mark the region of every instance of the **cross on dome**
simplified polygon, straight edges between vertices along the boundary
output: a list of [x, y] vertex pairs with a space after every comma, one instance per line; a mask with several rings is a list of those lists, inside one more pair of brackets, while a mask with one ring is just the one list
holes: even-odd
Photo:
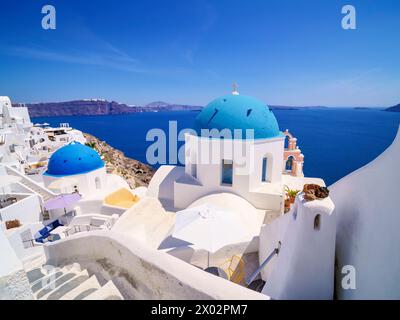
[[235, 95], [239, 95], [238, 89], [238, 85], [235, 81], [232, 85], [232, 94]]

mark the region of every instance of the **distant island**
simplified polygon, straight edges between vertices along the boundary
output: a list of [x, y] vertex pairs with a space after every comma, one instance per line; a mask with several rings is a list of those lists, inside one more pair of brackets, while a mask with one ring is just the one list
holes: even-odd
[[[103, 99], [84, 99], [80, 100], [61, 102], [31, 103], [25, 104], [29, 111], [29, 113], [32, 118], [38, 117], [73, 116], [100, 115], [114, 115], [129, 114], [139, 112], [175, 111], [180, 110], [201, 110], [202, 107], [198, 106], [183, 105], [171, 104], [163, 102], [154, 102], [144, 106], [133, 106], [112, 101], [108, 101]], [[14, 106], [19, 106], [22, 104], [17, 104]]]
[[[178, 111], [199, 111], [204, 107], [200, 106], [192, 105], [173, 104], [161, 101], [152, 102], [143, 106], [129, 105], [112, 101], [108, 101], [104, 99], [82, 99], [80, 100], [62, 102], [54, 102], [32, 103], [24, 104], [28, 109], [31, 118], [42, 117], [71, 116], [105, 115], [113, 115], [130, 114], [140, 112]], [[268, 107], [273, 110], [294, 110], [314, 108], [328, 108], [321, 106], [288, 106], [277, 105]], [[14, 104], [14, 106], [21, 106], [21, 104]]]
[[385, 110], [385, 111], [394, 112], [400, 112], [400, 104], [397, 104], [397, 105], [390, 107], [386, 109]]

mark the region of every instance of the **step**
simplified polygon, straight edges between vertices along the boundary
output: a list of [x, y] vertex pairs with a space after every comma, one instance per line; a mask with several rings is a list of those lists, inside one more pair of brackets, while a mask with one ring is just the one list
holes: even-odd
[[[28, 271], [27, 274], [29, 282], [31, 286], [32, 287], [36, 285], [38, 283], [42, 283], [43, 281], [47, 281], [51, 277], [60, 272], [61, 272], [62, 268], [54, 268], [50, 274], [47, 270], [47, 273], [46, 271], [43, 267], [39, 267]], [[54, 281], [57, 277], [58, 279], [58, 274], [55, 278], [50, 281]]]
[[41, 279], [45, 276], [41, 267], [39, 267], [34, 269], [33, 269], [26, 272], [29, 283], [33, 283], [36, 282]]
[[[52, 281], [56, 280], [59, 276], [59, 271], [63, 274], [69, 273], [74, 272], [72, 273], [77, 273], [81, 271], [80, 265], [78, 264], [72, 264], [62, 268], [49, 265], [41, 265], [43, 266], [28, 271], [27, 273], [29, 282], [30, 282], [31, 286], [32, 287], [36, 285], [38, 283], [43, 283], [43, 281], [46, 281], [56, 274], [57, 274], [56, 277], [51, 280]], [[50, 270], [52, 270], [51, 274]], [[50, 282], [47, 283], [50, 284]]]
[[77, 273], [73, 273], [72, 272], [68, 273], [64, 273], [54, 281], [46, 285], [38, 291], [34, 293], [36, 298], [36, 299], [40, 299], [47, 295], [56, 289], [77, 276]]
[[57, 287], [38, 298], [38, 299], [43, 300], [58, 300], [63, 296], [77, 287], [84, 282], [89, 279], [89, 275], [87, 271], [88, 270], [84, 270], [77, 274], [76, 274], [71, 278], [59, 285]]
[[89, 278], [89, 279], [82, 283], [74, 289], [70, 291], [60, 298], [60, 300], [81, 300], [90, 294], [97, 290], [101, 288], [96, 276], [94, 275]]
[[84, 298], [84, 300], [124, 300], [121, 294], [117, 288], [111, 280], [110, 279], [103, 287]]
[[[59, 270], [57, 271], [50, 273], [52, 274], [46, 275], [37, 281], [36, 281], [33, 283], [31, 283], [31, 289], [34, 294], [40, 290], [44, 289], [44, 287], [46, 287], [51, 283], [65, 275], [61, 270]], [[69, 277], [67, 277], [63, 279], [67, 279]]]
[[[31, 288], [34, 293], [36, 298], [39, 299], [44, 296], [71, 279], [81, 272], [81, 268], [80, 268], [79, 264], [73, 264], [60, 268], [56, 268], [52, 274], [46, 275], [46, 278], [39, 279], [31, 284]], [[42, 267], [45, 268], [46, 266]]]

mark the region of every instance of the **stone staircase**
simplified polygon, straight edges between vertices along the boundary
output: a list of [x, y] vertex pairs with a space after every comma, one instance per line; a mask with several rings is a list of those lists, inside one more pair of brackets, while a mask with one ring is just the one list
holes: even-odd
[[96, 275], [90, 275], [86, 269], [82, 269], [78, 263], [74, 263], [60, 268], [49, 265], [43, 265], [34, 267], [26, 273], [27, 275], [33, 295], [36, 300], [125, 300], [112, 280], [101, 284]]
[[44, 202], [45, 202], [54, 197], [55, 197], [55, 194], [51, 194], [50, 192], [47, 192], [41, 188], [40, 188], [36, 185], [32, 183], [28, 180], [26, 179], [22, 179], [22, 180], [18, 182], [24, 185], [24, 186], [33, 191], [41, 196]]
[[33, 192], [39, 195], [43, 200], [45, 202], [52, 198], [53, 198], [58, 195], [54, 193], [49, 190], [48, 189], [41, 186], [23, 174], [12, 168], [8, 166], [5, 166], [7, 174], [19, 177], [20, 179], [19, 183], [21, 184]]

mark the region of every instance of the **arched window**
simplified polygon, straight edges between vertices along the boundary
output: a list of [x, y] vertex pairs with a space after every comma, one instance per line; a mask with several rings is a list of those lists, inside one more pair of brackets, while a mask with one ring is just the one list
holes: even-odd
[[290, 139], [288, 135], [285, 136], [284, 144], [284, 148], [287, 149], [289, 148], [289, 139]]
[[268, 158], [266, 157], [264, 157], [262, 161], [262, 182], [267, 182], [268, 180]]
[[95, 179], [95, 183], [96, 189], [101, 189], [101, 181], [99, 177], [96, 177]]
[[321, 215], [319, 214], [317, 214], [314, 219], [314, 230], [320, 230], [321, 224]]
[[289, 157], [286, 163], [286, 171], [287, 171], [291, 172], [293, 168], [293, 162], [294, 158], [293, 156], [289, 156]]

